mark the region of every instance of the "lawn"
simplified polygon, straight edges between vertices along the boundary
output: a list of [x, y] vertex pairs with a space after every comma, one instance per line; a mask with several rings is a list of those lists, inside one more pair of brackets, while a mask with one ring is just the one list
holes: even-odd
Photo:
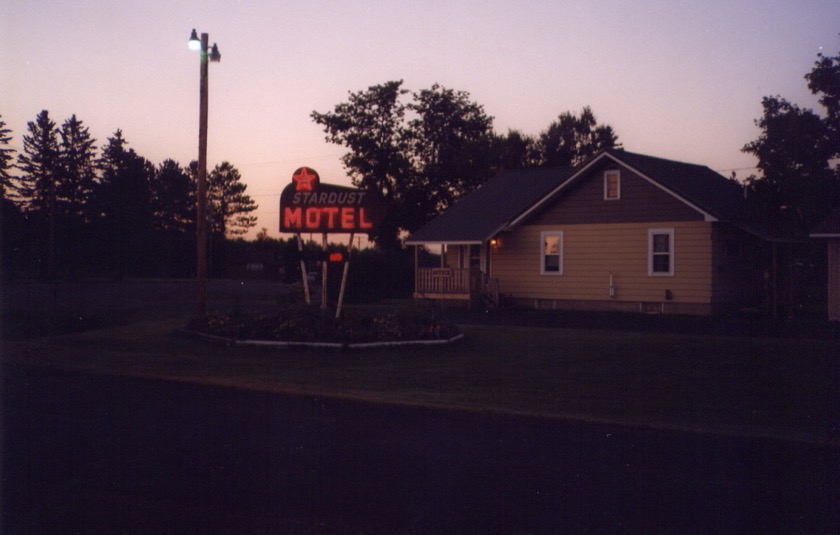
[[13, 366], [28, 364], [107, 373], [190, 381], [269, 391], [301, 393], [464, 410], [506, 412], [666, 429], [836, 443], [840, 434], [840, 365], [836, 338], [804, 338], [790, 339], [594, 329], [485, 325], [461, 325], [466, 338], [450, 346], [341, 351], [306, 349], [267, 349], [227, 346], [176, 334], [185, 318], [175, 316], [86, 332], [4, 343], [2, 361]]

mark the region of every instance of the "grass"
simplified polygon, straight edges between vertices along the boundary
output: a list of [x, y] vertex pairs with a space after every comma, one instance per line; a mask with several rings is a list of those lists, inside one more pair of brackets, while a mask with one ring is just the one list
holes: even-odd
[[354, 351], [321, 351], [309, 349], [263, 349], [225, 346], [173, 334], [186, 320], [172, 317], [77, 333], [4, 343], [3, 362], [13, 365], [35, 365], [115, 374], [189, 381], [269, 391], [302, 393], [452, 409], [501, 412], [616, 423], [624, 425], [838, 444], [840, 433], [840, 366], [836, 339], [787, 339], [574, 328], [462, 325], [466, 339], [452, 346]]

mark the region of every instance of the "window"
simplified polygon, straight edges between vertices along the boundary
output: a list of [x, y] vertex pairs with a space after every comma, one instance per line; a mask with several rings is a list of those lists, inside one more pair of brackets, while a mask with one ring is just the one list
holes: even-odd
[[651, 229], [649, 232], [649, 276], [672, 276], [674, 273], [674, 256], [673, 251], [674, 229]]
[[541, 237], [542, 246], [541, 253], [541, 274], [553, 274], [558, 275], [562, 274], [563, 264], [562, 258], [563, 244], [563, 232], [542, 232]]
[[620, 198], [620, 170], [609, 170], [604, 173], [604, 200], [616, 200]]
[[469, 246], [469, 268], [480, 269], [481, 267], [481, 245], [474, 244]]

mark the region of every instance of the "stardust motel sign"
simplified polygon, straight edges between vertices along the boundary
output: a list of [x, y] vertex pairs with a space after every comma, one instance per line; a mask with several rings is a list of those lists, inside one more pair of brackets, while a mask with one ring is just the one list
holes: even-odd
[[333, 233], [372, 233], [378, 221], [379, 212], [377, 199], [363, 190], [347, 187], [320, 183], [318, 173], [308, 167], [301, 167], [294, 172], [291, 183], [286, 186], [280, 195], [280, 231], [297, 233], [306, 232]]

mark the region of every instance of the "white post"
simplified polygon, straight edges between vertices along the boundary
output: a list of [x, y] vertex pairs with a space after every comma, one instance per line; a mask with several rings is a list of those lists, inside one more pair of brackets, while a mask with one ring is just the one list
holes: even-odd
[[[322, 288], [321, 293], [321, 309], [326, 311], [327, 305], [327, 296], [328, 260], [322, 260], [322, 277], [321, 284]], [[327, 250], [327, 233], [322, 233], [322, 250], [325, 254]]]
[[344, 263], [342, 279], [336, 312], [336, 319], [339, 319], [343, 302], [349, 268], [350, 255], [352, 250], [354, 235], [352, 232], [349, 239], [347, 257]]
[[305, 261], [303, 257], [304, 248], [300, 233], [296, 233], [298, 248], [301, 255], [300, 262], [300, 267], [305, 296], [305, 301], [307, 305], [311, 305], [310, 294], [307, 277], [306, 266]]

